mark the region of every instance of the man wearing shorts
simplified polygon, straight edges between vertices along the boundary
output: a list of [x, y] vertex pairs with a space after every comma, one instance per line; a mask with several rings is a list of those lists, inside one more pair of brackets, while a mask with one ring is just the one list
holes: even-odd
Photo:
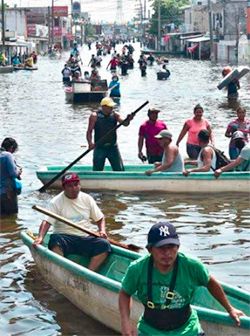
[[60, 194], [56, 196], [50, 201], [49, 210], [58, 215], [66, 218], [86, 228], [90, 225], [90, 220], [93, 220], [99, 229], [100, 238], [89, 236], [84, 236], [83, 232], [77, 229], [71, 227], [53, 218], [49, 217], [42, 221], [39, 231], [39, 235], [34, 242], [34, 247], [42, 243], [45, 236], [50, 226], [53, 225], [53, 233], [50, 237], [48, 248], [54, 252], [66, 257], [70, 254], [75, 254], [86, 255], [90, 257], [90, 262], [88, 268], [93, 271], [97, 270], [107, 257], [111, 251], [111, 247], [107, 239], [107, 235], [105, 229], [105, 219], [103, 214], [92, 197], [84, 192], [81, 192], [80, 179], [78, 175], [74, 173], [67, 173], [62, 178], [62, 184], [63, 190]]

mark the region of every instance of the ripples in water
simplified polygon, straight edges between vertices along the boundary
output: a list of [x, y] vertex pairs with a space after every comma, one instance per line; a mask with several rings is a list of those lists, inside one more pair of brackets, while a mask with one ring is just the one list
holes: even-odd
[[[20, 211], [17, 217], [12, 217], [1, 221], [0, 250], [1, 277], [0, 308], [1, 319], [0, 330], [1, 335], [47, 335], [110, 335], [115, 334], [87, 317], [47, 284], [38, 272], [28, 251], [19, 238], [19, 232], [25, 228], [37, 232], [42, 216], [31, 208], [34, 204], [45, 206], [50, 198], [54, 196], [54, 192], [40, 194], [37, 190], [41, 186], [34, 173], [42, 165], [69, 164], [86, 149], [80, 146], [86, 145], [85, 137], [89, 114], [97, 108], [97, 104], [77, 105], [65, 104], [65, 97], [61, 83], [61, 70], [68, 54], [65, 54], [62, 60], [56, 62], [40, 57], [38, 65], [40, 70], [33, 72], [21, 71], [13, 74], [1, 75], [0, 88], [0, 111], [4, 126], [0, 130], [1, 139], [7, 136], [14, 136], [19, 144], [19, 150], [16, 155], [17, 161], [23, 168], [23, 192], [19, 198]], [[181, 250], [202, 259], [207, 265], [212, 274], [222, 281], [250, 290], [249, 257], [250, 240], [249, 233], [250, 220], [249, 199], [246, 195], [171, 195], [153, 192], [149, 194], [137, 194], [117, 192], [92, 193], [106, 215], [107, 221], [107, 230], [112, 238], [141, 246], [145, 253], [146, 237], [149, 229], [155, 222], [168, 220], [175, 224], [181, 238]], [[160, 118], [164, 120], [173, 133], [176, 140], [184, 121], [192, 116], [193, 106], [200, 102], [204, 107], [205, 115], [211, 123], [215, 133], [216, 145], [222, 149], [227, 149], [228, 140], [224, 135], [226, 126], [235, 116], [235, 109], [240, 102], [249, 112], [250, 104], [250, 76], [241, 79], [240, 101], [236, 103], [228, 103], [225, 92], [217, 90], [217, 85], [221, 78], [221, 66], [205, 62], [171, 58], [169, 64], [171, 76], [168, 80], [163, 82], [157, 81], [155, 68], [148, 67], [146, 78], [142, 78], [136, 62], [134, 70], [129, 72], [129, 76], [120, 78], [122, 97], [116, 109], [123, 115], [130, 113], [147, 100], [161, 108]], [[120, 128], [118, 132], [119, 145], [125, 164], [138, 164], [137, 151], [137, 139], [139, 126], [147, 117], [147, 108], [138, 113], [129, 127]], [[84, 71], [92, 53], [84, 47], [82, 51], [83, 67]], [[103, 77], [110, 80], [110, 73], [104, 69], [110, 57], [106, 56], [100, 71]], [[81, 164], [92, 164], [92, 154], [81, 159]], [[181, 152], [185, 154], [185, 140], [180, 145]], [[138, 44], [135, 59], [139, 58]]]

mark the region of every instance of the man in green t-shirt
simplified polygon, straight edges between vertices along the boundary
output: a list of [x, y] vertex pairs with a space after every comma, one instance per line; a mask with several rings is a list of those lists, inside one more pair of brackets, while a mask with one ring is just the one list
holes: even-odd
[[148, 234], [148, 241], [147, 248], [150, 254], [142, 257], [130, 264], [126, 274], [122, 282], [122, 288], [119, 295], [119, 305], [121, 320], [122, 335], [131, 336], [137, 335], [137, 331], [133, 329], [129, 318], [131, 308], [132, 300], [131, 296], [136, 293], [138, 298], [144, 306], [145, 310], [143, 315], [138, 322], [138, 334], [145, 336], [149, 335], [188, 336], [195, 336], [204, 335], [200, 325], [196, 311], [192, 309], [190, 305], [195, 289], [201, 286], [207, 287], [209, 291], [222, 305], [239, 326], [240, 322], [239, 316], [245, 315], [244, 313], [234, 308], [229, 302], [221, 286], [213, 276], [209, 275], [208, 271], [201, 261], [189, 257], [182, 253], [178, 252], [180, 244], [179, 238], [173, 225], [167, 222], [161, 222], [152, 226]]

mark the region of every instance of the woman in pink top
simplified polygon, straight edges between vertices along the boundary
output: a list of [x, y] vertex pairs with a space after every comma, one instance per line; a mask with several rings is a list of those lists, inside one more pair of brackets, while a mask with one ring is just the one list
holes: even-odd
[[209, 123], [203, 116], [204, 110], [199, 104], [194, 107], [194, 116], [192, 119], [188, 119], [184, 124], [183, 128], [180, 133], [178, 139], [176, 143], [177, 147], [186, 134], [187, 133], [188, 133], [187, 144], [186, 148], [188, 156], [192, 159], [196, 160], [200, 151], [201, 147], [199, 146], [198, 135], [199, 131], [206, 129], [209, 131], [210, 135], [210, 139], [211, 143], [213, 143], [212, 136], [212, 132], [211, 127]]

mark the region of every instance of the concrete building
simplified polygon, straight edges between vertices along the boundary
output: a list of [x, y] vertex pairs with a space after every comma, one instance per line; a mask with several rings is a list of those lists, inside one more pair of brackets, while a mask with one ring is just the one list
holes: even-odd
[[[210, 0], [212, 1], [204, 0], [193, 0], [190, 6], [183, 7], [184, 15], [184, 23], [182, 28], [185, 32], [194, 31], [199, 31], [204, 33], [208, 36], [209, 32], [212, 32], [213, 40], [214, 55], [216, 60], [223, 61], [230, 63], [243, 63], [250, 62], [249, 55], [249, 39], [246, 38], [247, 28], [247, 12], [250, 17], [250, 15], [247, 11], [247, 0]], [[209, 8], [211, 12], [211, 27], [209, 24]]]

